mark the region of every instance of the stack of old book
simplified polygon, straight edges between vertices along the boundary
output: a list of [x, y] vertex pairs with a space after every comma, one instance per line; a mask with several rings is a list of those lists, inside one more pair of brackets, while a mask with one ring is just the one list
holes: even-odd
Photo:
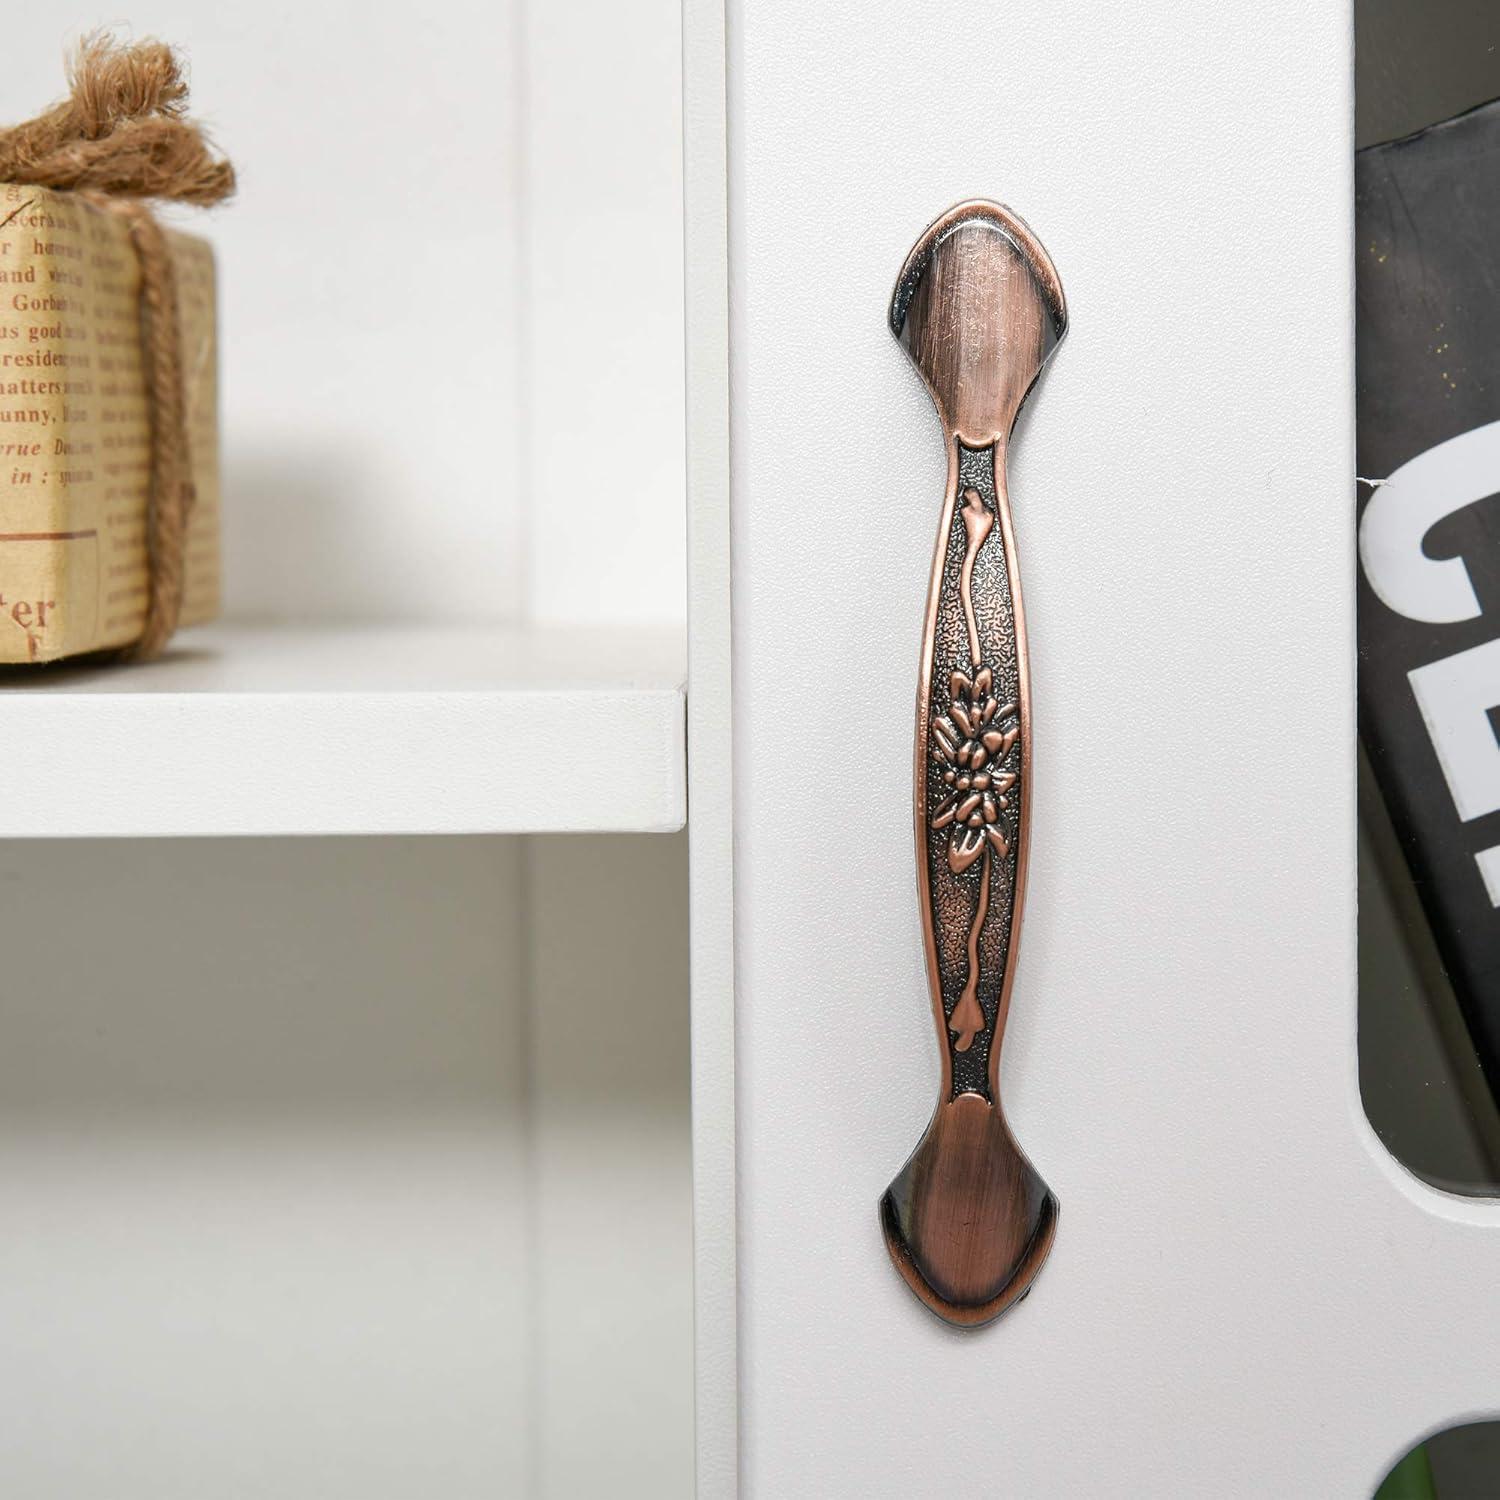
[[[28, 186], [0, 186], [0, 602], [0, 662], [42, 661], [131, 644], [140, 636], [149, 600], [147, 509], [151, 478], [152, 418], [143, 361], [140, 264], [124, 219], [82, 196]], [[200, 622], [216, 614], [220, 595], [214, 262], [206, 241], [168, 231], [180, 304], [183, 378], [195, 500], [188, 526], [181, 624]]]

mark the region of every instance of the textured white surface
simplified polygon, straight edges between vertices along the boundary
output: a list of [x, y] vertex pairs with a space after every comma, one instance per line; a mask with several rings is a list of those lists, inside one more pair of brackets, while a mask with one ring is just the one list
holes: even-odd
[[[1355, 1072], [1350, 26], [1345, 1], [976, 7], [907, 0], [809, 7], [796, 0], [730, 0], [730, 93], [742, 1483], [756, 1499], [941, 1496], [1366, 1500], [1391, 1460], [1425, 1431], [1500, 1404], [1500, 1208], [1446, 1198], [1413, 1182], [1381, 1152], [1361, 1115]], [[1033, 871], [1002, 1082], [1015, 1132], [1062, 1202], [1057, 1245], [1029, 1300], [987, 1331], [950, 1331], [917, 1304], [886, 1261], [875, 1204], [927, 1122], [939, 1072], [918, 942], [909, 815], [910, 738], [920, 612], [943, 473], [938, 422], [884, 321], [891, 281], [914, 237], [942, 208], [973, 193], [1006, 200], [1039, 231], [1067, 288], [1072, 328], [1019, 431], [1011, 471], [1035, 688]]]
[[306, 629], [244, 626], [185, 631], [162, 662], [125, 668], [69, 666], [42, 673], [18, 670], [4, 677], [0, 698], [12, 744], [46, 748], [46, 752], [12, 756], [0, 792], [0, 837], [112, 835], [660, 831], [680, 826], [686, 813], [682, 642], [675, 631], [511, 631], [481, 627]]

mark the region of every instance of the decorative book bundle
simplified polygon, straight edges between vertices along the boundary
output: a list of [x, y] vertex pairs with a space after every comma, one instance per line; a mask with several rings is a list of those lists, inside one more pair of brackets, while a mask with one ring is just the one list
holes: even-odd
[[216, 203], [233, 191], [233, 169], [213, 154], [198, 127], [183, 117], [187, 92], [176, 55], [158, 42], [119, 47], [104, 37], [84, 41], [70, 69], [71, 96], [34, 120], [0, 133], [0, 663], [40, 662], [109, 648], [145, 658], [159, 653], [177, 626], [213, 618], [220, 600], [214, 264], [207, 242], [160, 227], [146, 205], [150, 200]]

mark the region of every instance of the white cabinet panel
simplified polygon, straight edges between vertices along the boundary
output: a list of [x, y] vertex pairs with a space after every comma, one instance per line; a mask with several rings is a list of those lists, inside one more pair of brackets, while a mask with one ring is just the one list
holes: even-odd
[[[782, 0], [731, 0], [729, 106], [742, 1487], [751, 1496], [1332, 1497], [1365, 1500], [1391, 1460], [1427, 1427], [1500, 1403], [1500, 1224], [1491, 1208], [1444, 1199], [1409, 1180], [1373, 1143], [1355, 1087], [1350, 23], [1343, 1], [1001, 7], [885, 2], [829, 9]], [[1035, 754], [1031, 881], [1002, 1080], [1014, 1130], [1062, 1202], [1056, 1246], [1029, 1299], [990, 1329], [955, 1333], [918, 1306], [886, 1260], [875, 1205], [929, 1117], [937, 1072], [914, 893], [909, 791], [913, 682], [944, 457], [925, 394], [884, 322], [892, 280], [916, 234], [950, 203], [978, 193], [1007, 201], [1038, 230], [1065, 283], [1072, 326], [1011, 447], [1011, 493], [1031, 637]]]

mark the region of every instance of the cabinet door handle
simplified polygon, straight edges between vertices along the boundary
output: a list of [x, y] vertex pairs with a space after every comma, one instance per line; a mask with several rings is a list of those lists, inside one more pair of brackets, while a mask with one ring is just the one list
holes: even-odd
[[1059, 277], [1039, 241], [1019, 217], [998, 204], [977, 200], [958, 204], [929, 227], [912, 249], [897, 281], [890, 313], [892, 331], [920, 372], [934, 400], [947, 442], [947, 475], [926, 608], [916, 709], [914, 800], [918, 900], [943, 1075], [937, 1109], [923, 1138], [882, 1199], [881, 1220], [891, 1257], [910, 1287], [935, 1313], [956, 1324], [982, 1325], [1025, 1294], [1052, 1246], [1058, 1202], [1015, 1142], [1004, 1118], [998, 1085], [1001, 1042], [1012, 989], [1027, 869], [1032, 742], [1024, 616], [1006, 482], [1006, 448], [1016, 415], [1067, 325]]

